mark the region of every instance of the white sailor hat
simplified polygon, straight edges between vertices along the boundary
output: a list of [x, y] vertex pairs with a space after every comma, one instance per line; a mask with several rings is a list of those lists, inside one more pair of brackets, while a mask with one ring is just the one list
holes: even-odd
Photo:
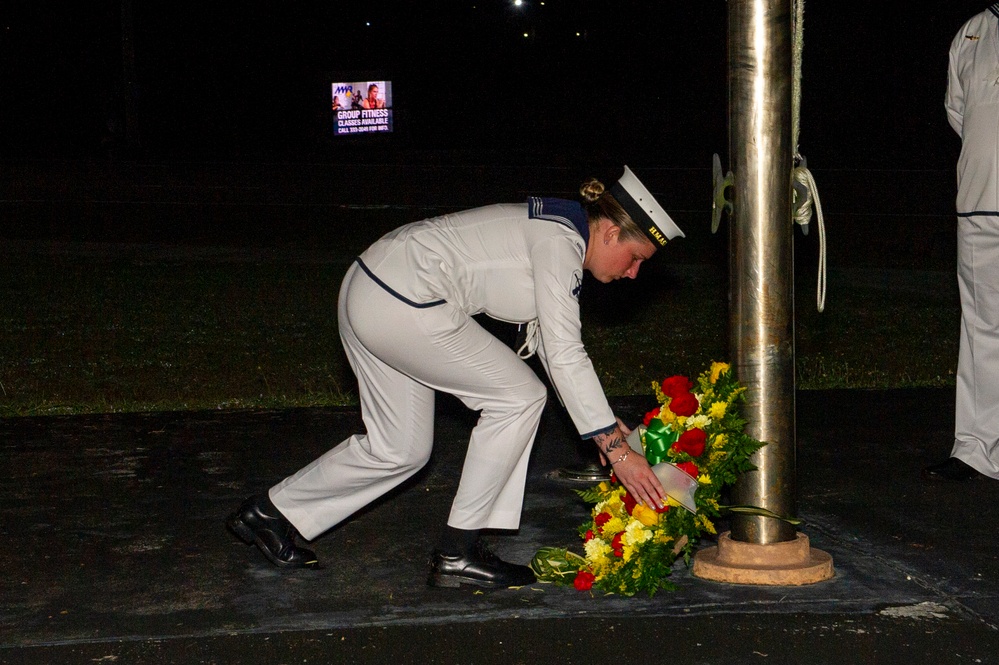
[[678, 237], [685, 237], [684, 234], [653, 196], [629, 168], [625, 165], [623, 175], [608, 191], [657, 247], [666, 245], [668, 241]]

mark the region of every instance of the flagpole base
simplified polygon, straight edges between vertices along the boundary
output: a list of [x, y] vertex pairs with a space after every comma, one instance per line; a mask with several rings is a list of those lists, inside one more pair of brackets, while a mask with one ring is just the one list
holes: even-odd
[[795, 540], [763, 545], [732, 540], [728, 531], [719, 534], [718, 545], [699, 550], [694, 556], [692, 575], [703, 579], [734, 584], [747, 584], [781, 586], [795, 586], [811, 584], [830, 579], [835, 575], [831, 556], [825, 552], [810, 547], [808, 537], [798, 532]]

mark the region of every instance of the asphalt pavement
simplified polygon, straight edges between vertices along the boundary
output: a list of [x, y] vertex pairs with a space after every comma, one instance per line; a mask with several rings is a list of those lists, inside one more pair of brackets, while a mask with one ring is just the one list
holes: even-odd
[[[671, 576], [678, 590], [631, 599], [542, 584], [494, 591], [436, 589], [426, 586], [426, 562], [456, 486], [464, 444], [476, 417], [446, 396], [439, 400], [435, 453], [427, 468], [398, 490], [311, 543], [324, 565], [320, 571], [279, 571], [224, 530], [224, 518], [247, 495], [265, 489], [361, 427], [356, 409], [192, 412], [0, 419], [3, 472], [0, 476], [0, 664], [149, 663], [506, 663], [999, 663], [999, 549], [995, 544], [999, 483], [981, 478], [961, 484], [925, 483], [918, 471], [949, 453], [953, 422], [952, 389], [891, 390], [802, 391], [797, 394], [797, 501], [811, 545], [832, 555], [836, 576], [818, 584], [782, 587], [723, 584], [695, 578], [681, 560]], [[571, 490], [583, 486], [557, 472], [590, 461], [556, 402], [549, 405], [533, 453], [521, 528], [518, 532], [490, 534], [489, 541], [500, 556], [526, 564], [540, 546], [572, 544], [589, 508]], [[644, 397], [615, 401], [619, 414], [634, 421], [651, 404]]]

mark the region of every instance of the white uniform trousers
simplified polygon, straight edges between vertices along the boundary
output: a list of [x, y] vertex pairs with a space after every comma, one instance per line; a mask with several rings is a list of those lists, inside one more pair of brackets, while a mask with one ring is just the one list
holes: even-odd
[[999, 217], [983, 215], [958, 218], [958, 278], [962, 310], [962, 318], [956, 388], [955, 442], [951, 455], [965, 462], [986, 476], [999, 479]]
[[355, 434], [268, 491], [271, 500], [305, 538], [311, 540], [413, 475], [428, 462], [433, 444], [435, 390], [453, 394], [472, 410], [481, 410], [479, 421], [471, 433], [461, 477], [447, 524], [458, 529], [519, 528], [529, 457], [548, 392], [533, 370], [510, 349], [462, 311], [448, 303], [414, 308], [381, 287], [355, 263], [348, 271], [341, 288], [338, 309], [340, 338], [357, 379], [365, 434]]

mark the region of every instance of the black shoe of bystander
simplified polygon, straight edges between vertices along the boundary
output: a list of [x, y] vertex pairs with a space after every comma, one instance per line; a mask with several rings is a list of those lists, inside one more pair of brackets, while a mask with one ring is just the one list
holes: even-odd
[[927, 467], [922, 470], [922, 476], [924, 480], [935, 481], [965, 481], [978, 478], [981, 474], [972, 467], [955, 457], [951, 457], [944, 461]]

